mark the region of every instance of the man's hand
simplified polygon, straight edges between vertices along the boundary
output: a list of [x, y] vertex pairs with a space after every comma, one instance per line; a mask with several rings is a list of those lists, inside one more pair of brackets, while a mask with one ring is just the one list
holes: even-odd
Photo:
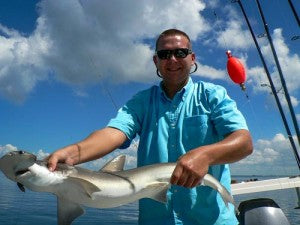
[[174, 170], [170, 181], [172, 185], [176, 185], [183, 186], [188, 188], [192, 188], [198, 185], [206, 174], [207, 174], [209, 165], [208, 162], [209, 162], [207, 157], [204, 152], [199, 149], [195, 149], [188, 152], [184, 155], [180, 157]]
[[50, 171], [54, 171], [56, 169], [57, 165], [58, 162], [65, 163], [69, 165], [73, 165], [77, 163], [79, 161], [80, 157], [80, 146], [77, 144], [73, 144], [75, 145], [70, 145], [64, 148], [58, 150], [53, 153], [46, 158], [45, 160], [48, 161], [48, 167]]
[[69, 165], [73, 165], [93, 160], [97, 159], [111, 152], [119, 147], [127, 140], [127, 136], [123, 132], [119, 130], [114, 128], [107, 127], [100, 130], [98, 130], [92, 133], [86, 138], [76, 144], [70, 145], [66, 147], [60, 149], [56, 151], [46, 158], [45, 160], [48, 161], [48, 167], [50, 171], [54, 171], [56, 168], [58, 162], [65, 163]]
[[210, 165], [215, 165], [231, 163], [241, 160], [253, 152], [253, 147], [251, 137], [249, 131], [241, 129], [233, 132], [227, 135], [222, 141], [212, 144], [199, 147], [191, 150], [181, 157], [180, 157], [174, 170], [170, 181], [171, 184], [178, 185], [190, 188], [196, 186], [200, 183], [202, 179], [207, 173]]

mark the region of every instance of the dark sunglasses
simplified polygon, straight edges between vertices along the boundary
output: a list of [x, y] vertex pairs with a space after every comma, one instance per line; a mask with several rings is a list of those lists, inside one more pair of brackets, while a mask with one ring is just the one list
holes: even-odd
[[159, 59], [170, 59], [172, 56], [173, 55], [177, 58], [183, 58], [187, 57], [187, 55], [192, 53], [192, 50], [187, 48], [177, 48], [179, 49], [167, 50], [162, 50], [156, 51], [156, 55], [157, 55]]

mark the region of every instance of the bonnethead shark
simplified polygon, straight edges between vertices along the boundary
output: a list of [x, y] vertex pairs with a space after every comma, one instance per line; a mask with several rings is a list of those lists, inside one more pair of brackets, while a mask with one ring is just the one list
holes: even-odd
[[[100, 171], [93, 171], [76, 166], [59, 163], [56, 170], [52, 172], [48, 170], [46, 161], [37, 160], [36, 156], [30, 153], [23, 151], [14, 151], [6, 154], [0, 160], [0, 168], [7, 178], [17, 183], [21, 190], [25, 191], [25, 187], [33, 191], [42, 192], [47, 192], [55, 194], [58, 200], [58, 207], [57, 212], [59, 225], [66, 225], [70, 224], [78, 217], [84, 213], [82, 206], [97, 208], [110, 208], [133, 202], [142, 198], [149, 198], [163, 203], [167, 203], [166, 193], [170, 185], [169, 181], [177, 163], [162, 163], [150, 165], [128, 170], [123, 170], [125, 162], [125, 156], [121, 155], [111, 160]], [[229, 202], [234, 204], [233, 198], [223, 185], [211, 175], [207, 174], [203, 177], [201, 185], [208, 186], [218, 191], [227, 206]]]

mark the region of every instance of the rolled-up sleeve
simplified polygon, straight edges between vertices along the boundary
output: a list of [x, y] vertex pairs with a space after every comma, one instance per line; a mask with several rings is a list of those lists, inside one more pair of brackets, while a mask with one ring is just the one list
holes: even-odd
[[144, 96], [144, 92], [140, 92], [137, 94], [131, 99], [121, 108], [119, 109], [117, 114], [115, 118], [111, 119], [106, 127], [110, 127], [118, 129], [121, 131], [126, 135], [128, 139], [120, 148], [127, 148], [135, 137], [137, 133], [140, 133], [141, 125], [143, 118], [142, 118], [144, 114], [143, 112], [145, 109], [143, 102]]
[[227, 94], [226, 89], [220, 86], [216, 86], [219, 88], [209, 89], [208, 100], [209, 100], [212, 112], [212, 120], [219, 135], [225, 136], [227, 134], [240, 129], [244, 129], [248, 130], [248, 128], [244, 117], [241, 112], [237, 109], [236, 102], [230, 98]]

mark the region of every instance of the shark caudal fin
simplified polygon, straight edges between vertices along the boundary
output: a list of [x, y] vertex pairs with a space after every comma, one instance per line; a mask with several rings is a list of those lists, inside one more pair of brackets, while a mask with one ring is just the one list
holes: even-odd
[[70, 225], [77, 217], [81, 216], [84, 212], [84, 211], [80, 205], [69, 201], [63, 198], [58, 197], [57, 205], [57, 209], [58, 225]]
[[126, 157], [125, 155], [120, 155], [116, 157], [111, 160], [100, 169], [99, 171], [104, 172], [113, 172], [122, 171], [124, 168]]
[[166, 198], [167, 191], [169, 187], [169, 183], [167, 182], [157, 182], [150, 184], [145, 187], [143, 191], [146, 193], [146, 197], [147, 197], [156, 201], [166, 204], [167, 202], [167, 196]]
[[239, 211], [237, 206], [234, 200], [232, 195], [228, 192], [226, 188], [224, 186], [224, 189], [220, 190], [217, 191], [220, 193], [220, 194], [228, 210], [229, 208], [229, 207], [228, 203], [230, 202], [234, 207], [235, 213], [238, 214], [239, 214]]
[[221, 196], [227, 208], [229, 207], [228, 204], [229, 203], [233, 204], [235, 207], [235, 202], [232, 196], [227, 190], [227, 189], [223, 186], [224, 187], [217, 190]]

